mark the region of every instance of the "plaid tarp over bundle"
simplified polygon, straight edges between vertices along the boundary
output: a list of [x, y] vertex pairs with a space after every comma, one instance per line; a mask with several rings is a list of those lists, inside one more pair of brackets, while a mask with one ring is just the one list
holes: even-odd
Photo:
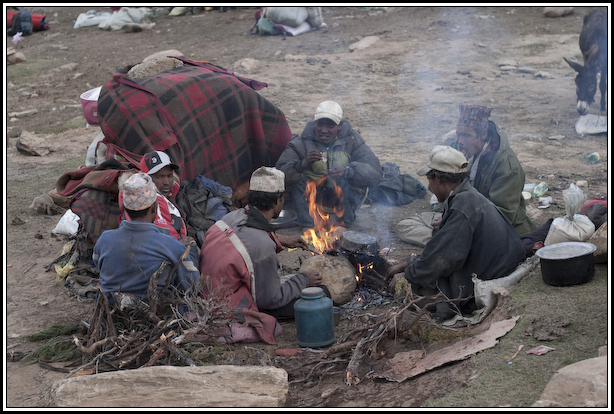
[[102, 88], [98, 102], [98, 115], [105, 138], [102, 142], [108, 146], [107, 157], [120, 155], [131, 161], [138, 161], [143, 154], [153, 150], [166, 151], [178, 166], [181, 180], [192, 181], [197, 175], [202, 175], [234, 190], [243, 183], [248, 182], [252, 172], [262, 165], [273, 167], [291, 138], [291, 132], [284, 115], [278, 108], [255, 91], [268, 85], [264, 83], [244, 78], [205, 62], [194, 62], [177, 57], [185, 64], [150, 77], [131, 80], [123, 74], [114, 74], [113, 79]]

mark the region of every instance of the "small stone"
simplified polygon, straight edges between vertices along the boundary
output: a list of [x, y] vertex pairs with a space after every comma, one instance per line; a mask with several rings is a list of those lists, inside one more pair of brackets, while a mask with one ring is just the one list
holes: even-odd
[[535, 77], [540, 77], [550, 79], [554, 79], [554, 76], [547, 72], [543, 71], [542, 71], [535, 74]]
[[588, 182], [585, 180], [580, 180], [576, 182], [576, 185], [579, 187], [586, 187], [588, 186]]
[[545, 17], [561, 17], [573, 13], [573, 7], [544, 7], [543, 13]]
[[514, 68], [517, 64], [517, 62], [515, 60], [511, 59], [505, 59], [503, 60], [498, 62], [497, 65], [501, 67], [502, 66], [514, 66]]
[[507, 66], [502, 66], [501, 65], [500, 70], [505, 71], [517, 70], [517, 67], [515, 66], [505, 65]]
[[565, 138], [565, 136], [563, 135], [556, 135], [548, 137], [549, 140], [560, 140]]
[[330, 388], [322, 392], [321, 397], [322, 399], [326, 399], [330, 397], [338, 388], [339, 387], [332, 387], [334, 388]]
[[529, 67], [519, 67], [518, 70], [519, 72], [524, 73], [534, 74], [538, 71], [536, 69]]
[[37, 232], [34, 237], [37, 239], [43, 239], [43, 235], [41, 233]]
[[555, 175], [553, 174], [548, 174], [550, 175], [546, 175], [548, 176], [546, 177], [548, 181], [551, 181], [555, 179]]
[[25, 221], [18, 217], [14, 217], [11, 222], [12, 225], [21, 225], [25, 224]]
[[375, 36], [368, 36], [361, 39], [361, 40], [350, 45], [349, 48], [350, 52], [352, 52], [356, 50], [360, 50], [365, 49], [371, 46], [379, 40], [379, 37]]
[[16, 118], [29, 116], [37, 113], [39, 111], [36, 109], [31, 109], [29, 110], [28, 110], [20, 112], [13, 112], [8, 114], [8, 116], [12, 118], [14, 117]]

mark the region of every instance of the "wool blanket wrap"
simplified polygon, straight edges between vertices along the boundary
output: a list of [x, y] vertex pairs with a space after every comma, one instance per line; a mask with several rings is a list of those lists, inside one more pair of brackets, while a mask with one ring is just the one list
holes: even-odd
[[240, 77], [215, 65], [178, 58], [184, 61], [184, 65], [148, 77], [131, 80], [124, 74], [117, 73], [102, 88], [98, 102], [98, 114], [101, 128], [105, 136], [102, 142], [108, 146], [107, 156], [121, 156], [132, 162], [140, 160], [143, 154], [153, 150], [165, 151], [178, 166], [181, 181], [191, 181], [200, 174], [234, 190], [242, 184], [249, 181], [252, 172], [261, 166], [273, 166], [291, 139], [291, 132], [284, 114], [273, 104], [255, 92], [267, 84]]

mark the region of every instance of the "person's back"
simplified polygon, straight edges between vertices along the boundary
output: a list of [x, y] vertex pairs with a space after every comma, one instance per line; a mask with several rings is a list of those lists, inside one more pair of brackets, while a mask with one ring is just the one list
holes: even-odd
[[[188, 247], [169, 235], [168, 230], [153, 224], [157, 209], [157, 193], [152, 181], [146, 174], [139, 173], [129, 177], [121, 187], [123, 194], [123, 204], [130, 213], [133, 219], [129, 221], [123, 221], [117, 229], [104, 231], [95, 245], [92, 258], [100, 273], [100, 288], [113, 304], [112, 292], [121, 292], [133, 295], [146, 301], [150, 277], [161, 267], [165, 260], [169, 264], [164, 268], [158, 281], [160, 291], [166, 284], [172, 267], [178, 264], [181, 256]], [[198, 250], [195, 246], [190, 246], [188, 255], [177, 268], [169, 284], [181, 293], [193, 294], [199, 289]]]
[[[100, 286], [102, 291], [109, 296], [110, 292], [122, 292], [132, 294], [143, 299], [147, 299], [147, 289], [151, 275], [160, 268], [163, 261], [168, 261], [170, 265], [164, 270], [158, 282], [158, 288], [163, 288], [166, 283], [170, 269], [184, 252], [186, 247], [171, 236], [165, 233], [163, 229], [153, 224], [130, 221], [123, 221], [118, 229], [104, 231], [94, 248], [93, 258], [101, 273]], [[183, 292], [192, 291], [198, 286], [198, 257], [196, 248], [192, 248], [190, 254], [173, 277], [171, 284]]]

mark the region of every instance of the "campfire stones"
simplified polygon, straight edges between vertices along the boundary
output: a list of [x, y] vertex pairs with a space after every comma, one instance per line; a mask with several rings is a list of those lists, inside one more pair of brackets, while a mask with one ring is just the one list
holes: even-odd
[[355, 269], [347, 258], [340, 256], [335, 256], [325, 254], [313, 256], [304, 261], [298, 272], [311, 271], [319, 272], [322, 277], [322, 284], [328, 288], [335, 306], [339, 306], [349, 302], [352, 298], [356, 289], [357, 283], [355, 276]]

